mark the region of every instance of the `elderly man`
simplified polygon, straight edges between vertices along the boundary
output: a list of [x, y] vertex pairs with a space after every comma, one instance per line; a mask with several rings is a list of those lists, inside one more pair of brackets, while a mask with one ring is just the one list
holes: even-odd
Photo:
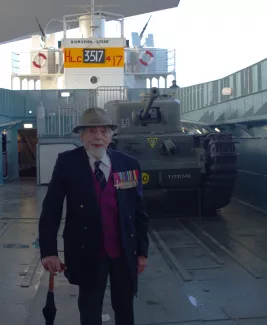
[[84, 146], [59, 154], [42, 208], [39, 225], [39, 239], [42, 262], [44, 268], [54, 274], [63, 271], [62, 263], [58, 257], [57, 242], [57, 235], [61, 220], [64, 198], [66, 197], [67, 209], [65, 226], [63, 234], [65, 267], [64, 273], [70, 284], [79, 285], [79, 292], [78, 303], [81, 325], [100, 325], [103, 301], [108, 275], [110, 276], [111, 294], [112, 307], [114, 311], [116, 325], [134, 325], [133, 299], [137, 292], [137, 283], [138, 275], [146, 268], [148, 249], [148, 220], [143, 201], [140, 164], [134, 157], [107, 148], [112, 140], [112, 131], [118, 127], [113, 125], [106, 111], [97, 107], [86, 110], [81, 119], [81, 123], [73, 131], [80, 134]]

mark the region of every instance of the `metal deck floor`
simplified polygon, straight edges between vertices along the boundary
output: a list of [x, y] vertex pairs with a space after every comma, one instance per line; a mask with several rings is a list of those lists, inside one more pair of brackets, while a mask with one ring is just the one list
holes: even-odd
[[[216, 325], [267, 325], [267, 319], [267, 229], [267, 217], [234, 201], [221, 212], [221, 217], [211, 221], [201, 220], [186, 222], [178, 220], [159, 220], [151, 221], [151, 240], [149, 264], [144, 274], [140, 276], [139, 295], [136, 301], [136, 324], [171, 325], [198, 325], [203, 324]], [[37, 237], [37, 228], [42, 200], [46, 191], [46, 187], [36, 187], [34, 181], [24, 182], [0, 186], [0, 253], [1, 260], [0, 277], [1, 281], [0, 302], [1, 325], [44, 324], [42, 313], [47, 289], [48, 274], [43, 272], [39, 259]], [[55, 324], [69, 325], [80, 324], [77, 306], [77, 288], [69, 285], [63, 276], [59, 275], [56, 279], [55, 294], [58, 312]], [[109, 289], [107, 289], [103, 313], [108, 313], [112, 319], [107, 324], [113, 324], [113, 318], [109, 300]]]

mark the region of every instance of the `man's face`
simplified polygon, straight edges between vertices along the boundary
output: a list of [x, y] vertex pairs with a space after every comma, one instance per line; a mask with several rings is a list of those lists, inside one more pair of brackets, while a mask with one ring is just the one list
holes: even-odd
[[97, 159], [101, 159], [105, 153], [106, 150], [112, 139], [112, 133], [110, 129], [106, 127], [91, 127], [83, 130], [81, 134], [81, 138], [85, 147], [89, 152], [93, 156]]

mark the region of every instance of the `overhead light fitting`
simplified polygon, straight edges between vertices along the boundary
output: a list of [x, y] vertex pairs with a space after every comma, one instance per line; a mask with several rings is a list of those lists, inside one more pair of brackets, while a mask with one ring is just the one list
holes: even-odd
[[68, 92], [61, 92], [61, 97], [70, 97], [70, 93]]
[[29, 129], [33, 128], [33, 124], [25, 124], [23, 125], [25, 129]]
[[231, 96], [233, 93], [233, 89], [229, 87], [224, 87], [222, 90], [222, 95], [225, 96]]

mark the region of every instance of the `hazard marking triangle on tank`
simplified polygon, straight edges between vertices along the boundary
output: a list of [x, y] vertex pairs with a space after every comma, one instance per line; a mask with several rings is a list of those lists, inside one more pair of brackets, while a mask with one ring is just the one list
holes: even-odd
[[149, 145], [150, 143], [151, 148], [154, 148], [157, 142], [158, 138], [147, 138]]

